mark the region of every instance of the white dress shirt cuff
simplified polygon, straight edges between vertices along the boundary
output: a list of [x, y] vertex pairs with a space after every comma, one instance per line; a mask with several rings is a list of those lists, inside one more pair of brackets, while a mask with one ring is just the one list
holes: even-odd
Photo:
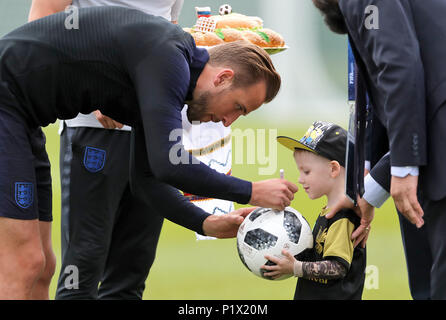
[[365, 160], [364, 166], [366, 170], [370, 171], [371, 169], [371, 162], [367, 160]]
[[371, 205], [376, 208], [380, 208], [385, 201], [390, 197], [390, 193], [389, 193], [383, 188], [382, 188], [380, 184], [376, 182], [370, 174], [368, 174], [364, 179], [364, 185], [365, 193], [363, 194], [363, 198]]
[[407, 175], [418, 176], [419, 174], [419, 170], [418, 166], [405, 166], [403, 167], [391, 166], [391, 175], [394, 176], [402, 178], [406, 177]]

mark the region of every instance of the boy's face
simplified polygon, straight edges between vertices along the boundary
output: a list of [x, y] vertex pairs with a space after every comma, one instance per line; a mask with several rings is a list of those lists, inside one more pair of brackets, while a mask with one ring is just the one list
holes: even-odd
[[308, 151], [301, 151], [299, 150], [294, 153], [294, 157], [300, 174], [298, 183], [302, 185], [305, 191], [308, 195], [310, 199], [316, 199], [328, 194], [331, 189], [331, 169], [330, 161]]

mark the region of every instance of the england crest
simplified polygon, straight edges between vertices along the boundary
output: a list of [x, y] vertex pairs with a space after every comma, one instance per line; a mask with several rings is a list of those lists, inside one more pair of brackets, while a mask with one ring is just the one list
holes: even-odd
[[90, 147], [86, 146], [88, 147], [85, 147], [84, 160], [83, 162], [86, 169], [91, 172], [94, 173], [99, 171], [103, 169], [105, 163], [106, 155], [106, 151], [101, 149]]
[[25, 182], [16, 182], [15, 185], [15, 198], [16, 204], [20, 207], [24, 209], [28, 208], [32, 205], [34, 197], [33, 191], [33, 183]]

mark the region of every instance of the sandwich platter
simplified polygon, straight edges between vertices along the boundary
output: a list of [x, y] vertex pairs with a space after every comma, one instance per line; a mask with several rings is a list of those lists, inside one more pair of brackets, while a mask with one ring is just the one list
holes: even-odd
[[286, 44], [281, 34], [273, 30], [263, 26], [263, 20], [258, 17], [245, 15], [237, 13], [233, 13], [231, 5], [225, 4], [220, 7], [219, 11], [219, 15], [212, 15], [210, 7], [196, 7], [197, 19], [196, 24], [191, 28], [182, 28], [187, 32], [191, 34], [195, 41], [197, 47], [209, 48], [224, 43], [242, 40], [248, 41], [262, 48], [271, 55], [287, 50], [289, 48]]

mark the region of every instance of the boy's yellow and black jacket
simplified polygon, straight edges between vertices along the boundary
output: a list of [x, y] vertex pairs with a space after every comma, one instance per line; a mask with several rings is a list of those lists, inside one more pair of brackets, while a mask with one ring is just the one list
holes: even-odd
[[298, 259], [309, 261], [336, 260], [347, 268], [348, 272], [344, 278], [331, 280], [315, 278], [311, 279], [298, 278], [294, 299], [361, 299], [365, 279], [366, 257], [366, 249], [358, 246], [354, 249], [351, 237], [352, 233], [360, 224], [360, 219], [353, 210], [346, 209], [339, 211], [332, 219], [327, 219], [325, 216], [329, 209], [323, 208], [316, 221], [313, 230], [314, 244], [313, 249], [304, 256], [297, 257]]

